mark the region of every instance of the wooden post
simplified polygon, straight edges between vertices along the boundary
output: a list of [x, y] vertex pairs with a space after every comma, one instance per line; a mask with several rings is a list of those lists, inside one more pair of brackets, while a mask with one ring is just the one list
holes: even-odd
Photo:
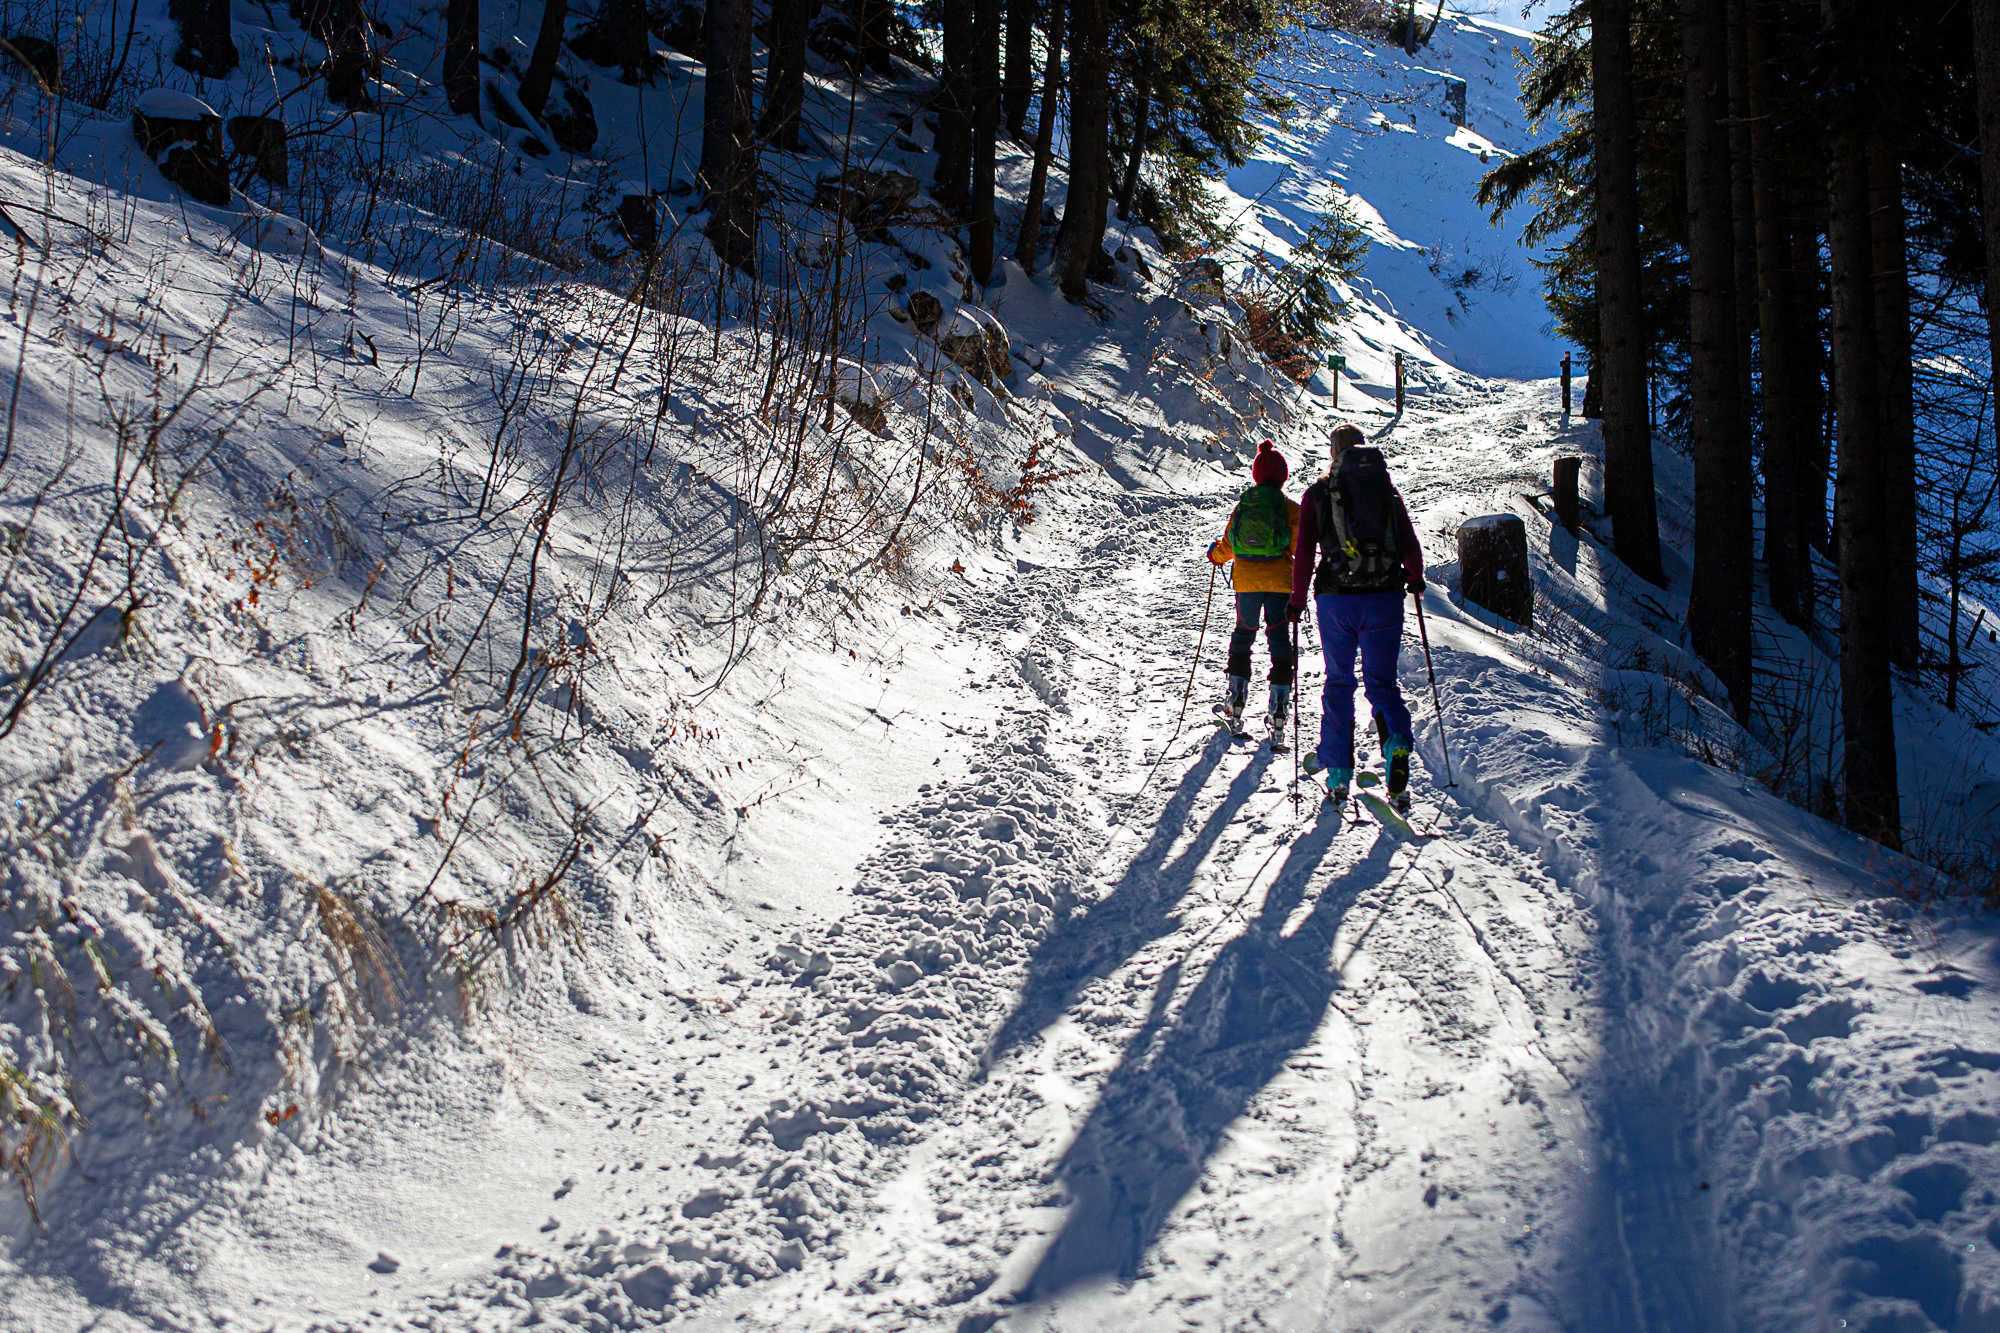
[[1457, 530], [1461, 590], [1466, 599], [1525, 628], [1532, 626], [1533, 597], [1524, 521], [1514, 514], [1494, 514], [1467, 519]]
[[1561, 367], [1562, 412], [1566, 418], [1571, 414], [1572, 402], [1572, 355], [1566, 351], [1563, 356]]
[[1332, 355], [1329, 360], [1333, 383], [1332, 400], [1332, 408], [1338, 408], [1340, 374], [1345, 368], [1345, 355]]
[[1405, 404], [1405, 390], [1404, 353], [1397, 351], [1394, 358], [1395, 376], [1395, 406], [1398, 414], [1403, 412]]
[[1553, 504], [1557, 519], [1571, 535], [1576, 535], [1580, 526], [1580, 514], [1578, 488], [1581, 459], [1577, 457], [1559, 457], [1554, 460], [1553, 477]]

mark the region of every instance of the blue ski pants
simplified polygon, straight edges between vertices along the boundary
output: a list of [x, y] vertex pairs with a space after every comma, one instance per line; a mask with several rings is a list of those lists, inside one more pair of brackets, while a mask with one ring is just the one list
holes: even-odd
[[1284, 592], [1239, 592], [1235, 594], [1236, 612], [1235, 626], [1228, 645], [1227, 675], [1248, 679], [1251, 674], [1251, 652], [1261, 619], [1264, 626], [1272, 664], [1269, 678], [1274, 684], [1289, 685], [1296, 677], [1296, 660], [1288, 623], [1289, 594]]
[[1391, 733], [1410, 738], [1413, 725], [1396, 680], [1403, 619], [1401, 592], [1357, 594], [1321, 594], [1315, 598], [1325, 669], [1320, 737], [1317, 754], [1323, 767], [1353, 769], [1355, 659], [1358, 648], [1361, 660], [1363, 690], [1372, 708], [1383, 716]]

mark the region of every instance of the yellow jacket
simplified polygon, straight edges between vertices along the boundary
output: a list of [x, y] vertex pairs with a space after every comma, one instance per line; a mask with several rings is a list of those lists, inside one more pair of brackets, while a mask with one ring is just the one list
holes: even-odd
[[1236, 560], [1228, 536], [1228, 524], [1223, 536], [1213, 543], [1207, 553], [1209, 559], [1218, 566], [1231, 561], [1232, 589], [1236, 592], [1262, 592], [1291, 594], [1292, 588], [1293, 560], [1295, 556], [1299, 529], [1300, 508], [1297, 502], [1287, 497], [1285, 501], [1291, 536], [1285, 557], [1281, 560], [1261, 561]]

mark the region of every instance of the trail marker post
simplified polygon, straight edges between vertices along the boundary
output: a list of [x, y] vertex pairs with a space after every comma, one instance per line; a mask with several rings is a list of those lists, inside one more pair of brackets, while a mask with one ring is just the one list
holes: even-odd
[[1403, 412], [1405, 404], [1405, 387], [1404, 354], [1398, 350], [1395, 354], [1394, 364], [1395, 368], [1395, 405], [1398, 415]]
[[1554, 511], [1561, 526], [1572, 535], [1576, 535], [1580, 527], [1579, 487], [1580, 457], [1566, 456], [1554, 459], [1553, 472], [1552, 499]]
[[1566, 351], [1563, 356], [1561, 367], [1562, 412], [1566, 418], [1571, 414], [1572, 402], [1572, 355]]
[[1339, 378], [1345, 367], [1345, 355], [1332, 355], [1330, 359], [1330, 367], [1333, 377], [1332, 406], [1337, 409], [1339, 404]]

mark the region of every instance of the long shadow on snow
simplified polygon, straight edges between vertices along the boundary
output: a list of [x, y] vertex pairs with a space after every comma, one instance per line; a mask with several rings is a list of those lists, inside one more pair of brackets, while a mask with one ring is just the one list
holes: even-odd
[[1094, 1278], [1132, 1279], [1167, 1215], [1196, 1182], [1227, 1127], [1318, 1029], [1340, 979], [1330, 951], [1345, 914], [1362, 890], [1383, 880], [1397, 845], [1381, 836], [1364, 859], [1331, 880], [1309, 914], [1288, 936], [1282, 931], [1339, 830], [1338, 821], [1322, 819], [1292, 846], [1255, 922], [1221, 949], [1165, 1034], [1159, 1033], [1181, 969], [1177, 963], [1162, 975], [1147, 1024], [1135, 1037], [1059, 1168], [1073, 1201], [1062, 1230], [1049, 1247], [1020, 1297], [1037, 1300]]
[[1055, 1022], [1087, 980], [1110, 973], [1150, 941], [1176, 928], [1172, 911], [1194, 883], [1201, 864], [1244, 802], [1257, 788], [1270, 760], [1263, 750], [1232, 782], [1226, 794], [1186, 848], [1169, 863], [1162, 863], [1183, 831], [1192, 805], [1229, 747], [1219, 731], [1167, 800], [1145, 845], [1135, 854], [1117, 885], [1085, 914], [1053, 930], [1031, 957], [1021, 997], [990, 1043], [982, 1063], [988, 1069], [1009, 1051]]

